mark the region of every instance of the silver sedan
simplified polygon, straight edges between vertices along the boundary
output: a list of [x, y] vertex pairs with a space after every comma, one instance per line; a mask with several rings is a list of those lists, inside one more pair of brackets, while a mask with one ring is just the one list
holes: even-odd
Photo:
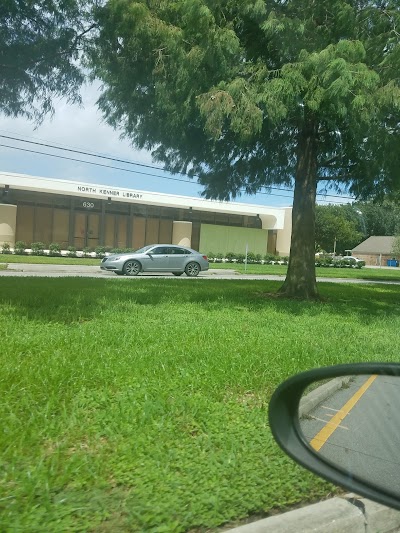
[[174, 245], [165, 244], [147, 245], [146, 246], [132, 253], [126, 253], [116, 254], [103, 258], [100, 267], [103, 270], [112, 271], [119, 275], [135, 276], [142, 272], [172, 272], [175, 276], [179, 276], [185, 273], [190, 277], [195, 277], [202, 271], [208, 270], [209, 264], [206, 256], [192, 249]]

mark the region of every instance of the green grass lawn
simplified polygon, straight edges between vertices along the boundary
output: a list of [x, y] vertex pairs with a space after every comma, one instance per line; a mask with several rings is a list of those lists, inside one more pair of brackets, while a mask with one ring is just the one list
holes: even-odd
[[[383, 281], [400, 281], [400, 268], [387, 269], [373, 268], [363, 268], [359, 269], [347, 268], [316, 267], [316, 277], [356, 279], [361, 279]], [[273, 275], [280, 275], [284, 278], [287, 272], [287, 266], [283, 265], [269, 265], [249, 264], [246, 269], [244, 264], [223, 263], [225, 264], [211, 263], [209, 268], [216, 269], [231, 269], [236, 271], [241, 274], [248, 273], [246, 274], [264, 275], [268, 274]]]
[[26, 264], [40, 264], [81, 265], [87, 265], [98, 266], [102, 260], [98, 258], [87, 258], [59, 257], [37, 256], [20, 255], [6, 254], [0, 254], [0, 263], [19, 264], [21, 263]]
[[132, 280], [5, 278], [0, 279], [0, 328], [2, 337], [0, 385], [0, 530], [26, 532], [199, 532], [213, 530], [225, 522], [233, 523], [251, 514], [264, 515], [331, 495], [332, 487], [293, 463], [278, 448], [271, 437], [267, 416], [268, 399], [278, 383], [292, 374], [315, 366], [354, 361], [398, 361], [400, 314], [398, 287], [324, 284], [319, 288], [326, 301], [306, 303], [268, 298], [265, 293], [276, 289], [280, 283], [262, 281], [137, 279]]

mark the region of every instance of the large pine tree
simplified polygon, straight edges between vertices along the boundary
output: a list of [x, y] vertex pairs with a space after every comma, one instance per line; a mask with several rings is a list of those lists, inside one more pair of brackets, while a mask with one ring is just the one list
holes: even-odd
[[381, 194], [400, 186], [400, 133], [399, 120], [400, 98], [400, 9], [397, 1], [337, 0], [109, 0], [97, 15], [101, 31], [93, 57], [94, 72], [105, 86], [99, 104], [108, 122], [121, 130], [137, 146], [153, 150], [154, 156], [173, 172], [185, 172], [197, 177], [209, 198], [229, 199], [245, 191], [250, 194], [273, 185], [294, 185], [293, 224], [290, 260], [287, 277], [280, 291], [289, 297], [318, 298], [314, 262], [314, 216], [317, 184], [321, 181], [334, 183], [358, 196]]

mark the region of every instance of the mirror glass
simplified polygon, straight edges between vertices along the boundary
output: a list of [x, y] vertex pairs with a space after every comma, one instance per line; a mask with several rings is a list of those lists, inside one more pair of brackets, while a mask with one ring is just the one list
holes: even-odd
[[361, 480], [369, 482], [397, 497], [400, 497], [400, 377], [368, 375], [345, 376], [313, 383], [303, 394], [299, 407], [299, 422], [303, 437], [316, 453], [347, 473], [350, 479], [355, 476]]

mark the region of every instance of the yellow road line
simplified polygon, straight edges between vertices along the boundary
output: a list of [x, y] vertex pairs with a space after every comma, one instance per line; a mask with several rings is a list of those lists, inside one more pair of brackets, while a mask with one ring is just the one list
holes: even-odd
[[319, 451], [329, 438], [339, 426], [340, 422], [345, 418], [377, 377], [377, 375], [372, 375], [347, 402], [342, 408], [319, 432], [309, 443], [314, 450]]

